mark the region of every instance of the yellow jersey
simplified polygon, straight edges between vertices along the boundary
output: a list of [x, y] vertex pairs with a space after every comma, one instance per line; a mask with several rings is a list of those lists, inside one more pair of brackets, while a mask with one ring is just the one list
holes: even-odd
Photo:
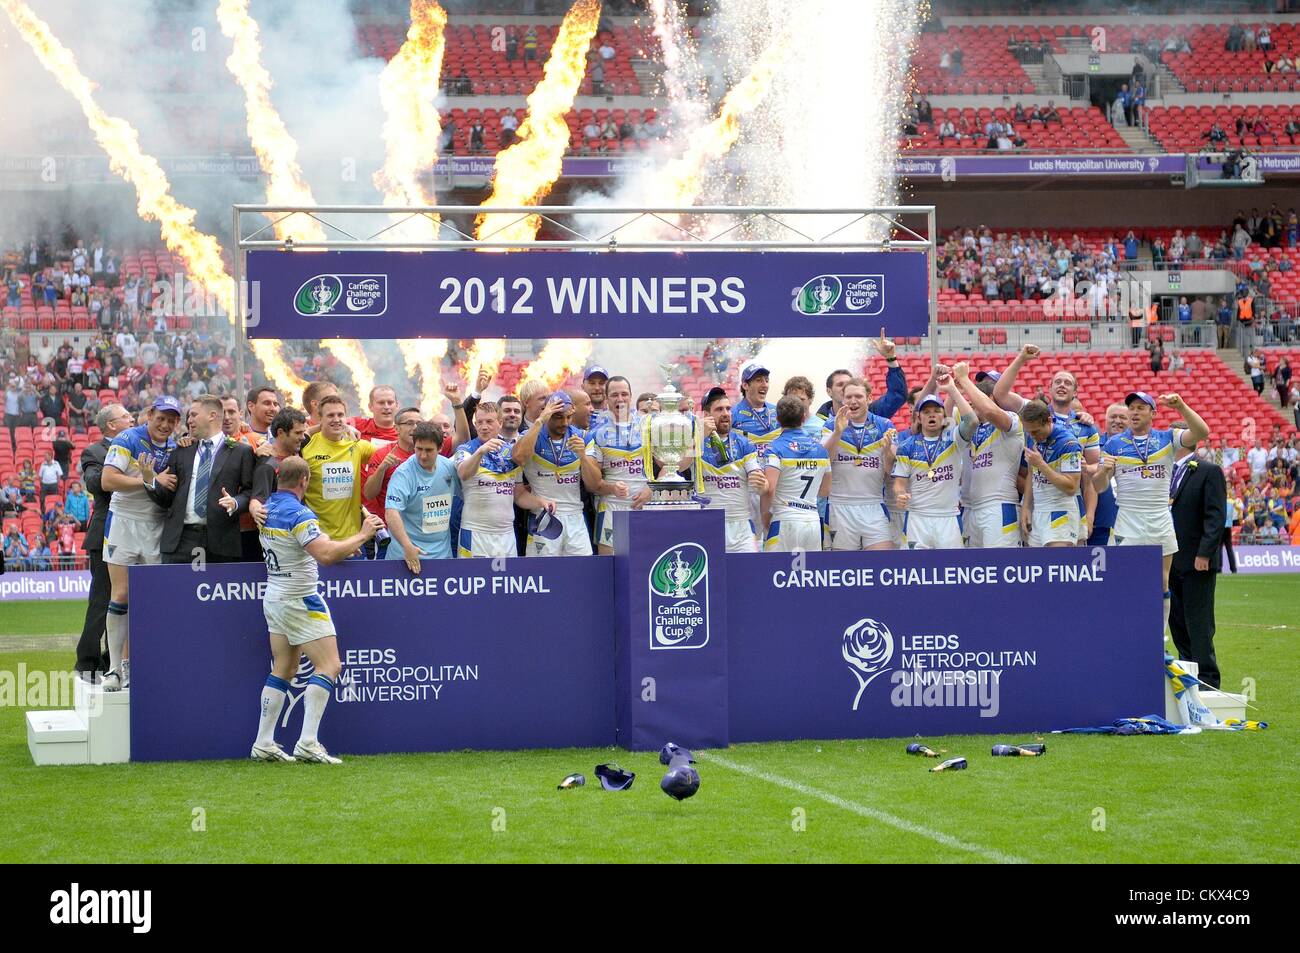
[[309, 439], [301, 454], [310, 467], [310, 478], [304, 502], [316, 515], [321, 529], [333, 540], [345, 539], [360, 531], [362, 519], [361, 500], [363, 467], [376, 452], [376, 447], [368, 440], [331, 442], [319, 431]]

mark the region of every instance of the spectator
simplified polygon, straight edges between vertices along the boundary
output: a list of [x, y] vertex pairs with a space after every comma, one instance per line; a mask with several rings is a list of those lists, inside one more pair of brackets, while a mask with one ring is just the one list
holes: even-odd
[[1247, 355], [1245, 363], [1245, 370], [1250, 378], [1251, 384], [1257, 394], [1262, 395], [1264, 387], [1264, 378], [1263, 361], [1258, 351]]
[[612, 117], [606, 119], [601, 131], [601, 138], [606, 141], [619, 140], [619, 132], [618, 127]]
[[470, 154], [478, 154], [484, 151], [484, 127], [481, 119], [476, 119], [470, 127], [469, 142], [469, 150]]
[[584, 127], [583, 131], [584, 139], [589, 141], [599, 139], [601, 131], [593, 116]]
[[605, 69], [603, 63], [600, 59], [595, 58], [590, 68], [589, 73], [591, 80], [591, 93], [598, 96], [604, 94]]
[[56, 434], [52, 446], [55, 461], [59, 464], [65, 475], [71, 474], [71, 455], [76, 446], [68, 439], [67, 430], [59, 429]]
[[37, 475], [30, 460], [23, 460], [18, 475], [18, 483], [25, 502], [37, 503]]
[[616, 53], [614, 48], [610, 43], [608, 39], [604, 39], [599, 49], [599, 54], [602, 61], [607, 62], [611, 61], [615, 57]]
[[1232, 248], [1233, 258], [1238, 261], [1244, 258], [1246, 249], [1248, 248], [1251, 242], [1250, 234], [1240, 225], [1237, 225], [1233, 233], [1231, 242]]
[[1273, 373], [1273, 380], [1280, 406], [1285, 409], [1290, 403], [1292, 371], [1288, 357], [1282, 356], [1279, 360], [1278, 364]]
[[28, 379], [24, 384], [19, 400], [19, 426], [36, 427], [38, 422], [39, 400], [39, 395], [33, 381]]
[[16, 527], [11, 527], [5, 538], [4, 556], [6, 568], [13, 570], [22, 571], [30, 569], [31, 565], [29, 558], [30, 550], [27, 540]]
[[43, 510], [45, 501], [48, 496], [59, 494], [59, 487], [64, 475], [64, 470], [54, 458], [50, 451], [45, 451], [44, 459], [39, 469], [40, 493], [40, 505]]
[[64, 401], [56, 385], [50, 384], [41, 398], [39, 406], [39, 413], [43, 419], [51, 419], [58, 423], [62, 423], [64, 418]]
[[536, 61], [538, 54], [538, 36], [535, 26], [530, 26], [524, 36], [524, 61]]
[[30, 568], [35, 571], [48, 571], [52, 569], [52, 553], [47, 539], [42, 537], [35, 541], [35, 545], [31, 547], [30, 560]]
[[1265, 52], [1270, 52], [1273, 48], [1270, 29], [1266, 24], [1260, 27], [1257, 37], [1257, 43], [1258, 49]]
[[1048, 100], [1047, 108], [1043, 115], [1044, 124], [1054, 122], [1060, 124], [1062, 120], [1059, 112], [1055, 106], [1053, 100]]
[[512, 28], [507, 30], [505, 41], [505, 59], [509, 62], [516, 60], [518, 56], [518, 49], [519, 41], [515, 30]]
[[931, 105], [928, 99], [923, 97], [917, 104], [917, 113], [919, 122], [929, 125], [933, 125], [933, 113]]
[[962, 137], [955, 127], [950, 118], [946, 118], [940, 125], [938, 132], [939, 141], [942, 146], [945, 139], [951, 138], [955, 141], [960, 142]]
[[85, 432], [88, 428], [88, 421], [93, 418], [93, 411], [90, 407], [89, 396], [80, 384], [74, 384], [72, 393], [68, 395], [67, 401], [68, 407], [68, 425], [81, 432]]
[[76, 544], [77, 521], [65, 513], [56, 522], [55, 526], [56, 552], [58, 559], [58, 568], [62, 570], [71, 570], [75, 568], [77, 551]]
[[4, 478], [3, 485], [0, 485], [0, 513], [6, 516], [20, 514], [25, 508], [23, 501], [23, 496], [15, 475], [11, 474]]
[[1157, 374], [1164, 369], [1164, 357], [1163, 342], [1159, 339], [1149, 340], [1146, 346], [1150, 353], [1150, 368], [1153, 374]]
[[65, 500], [65, 512], [76, 521], [78, 531], [84, 532], [87, 527], [90, 515], [90, 501], [80, 481], [72, 481]]
[[507, 109], [503, 111], [499, 121], [500, 129], [500, 147], [505, 148], [512, 144], [516, 138], [516, 132], [519, 122], [513, 111]]
[[1266, 471], [1268, 458], [1268, 451], [1264, 448], [1261, 440], [1256, 439], [1253, 448], [1246, 453], [1246, 460], [1251, 472], [1252, 480], [1256, 482], [1262, 479]]

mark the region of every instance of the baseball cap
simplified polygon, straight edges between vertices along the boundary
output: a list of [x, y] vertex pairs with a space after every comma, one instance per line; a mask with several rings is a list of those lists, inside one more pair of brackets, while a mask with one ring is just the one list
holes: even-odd
[[915, 408], [915, 412], [919, 412], [925, 407], [932, 404], [942, 410], [944, 407], [944, 401], [936, 395], [931, 394], [924, 397], [917, 401]]
[[563, 391], [557, 391], [548, 396], [547, 401], [548, 403], [552, 402], [559, 403], [565, 411], [572, 409], [572, 401], [568, 394]]
[[563, 531], [563, 525], [560, 520], [544, 510], [535, 517], [534, 524], [530, 535], [551, 540], [558, 539]]
[[770, 370], [766, 367], [756, 362], [753, 362], [746, 365], [741, 372], [741, 383], [747, 383], [755, 376], [759, 374], [768, 374], [770, 377]]
[[150, 407], [154, 410], [160, 410], [177, 414], [178, 416], [182, 416], [182, 408], [177, 398], [170, 395], [162, 395], [157, 398]]
[[975, 374], [974, 379], [977, 383], [985, 379], [990, 379], [996, 382], [1000, 379], [1001, 374], [997, 371], [991, 370], [989, 371], [979, 371]]
[[1136, 399], [1146, 404], [1154, 410], [1157, 406], [1155, 399], [1150, 394], [1143, 392], [1132, 392], [1125, 396], [1124, 403], [1126, 407]]
[[584, 382], [593, 376], [600, 375], [604, 377], [608, 380], [610, 375], [605, 367], [598, 365], [592, 365], [584, 371], [583, 378]]
[[595, 766], [595, 772], [602, 787], [608, 791], [618, 791], [630, 788], [635, 778], [635, 774], [621, 769], [617, 764], [608, 763]]

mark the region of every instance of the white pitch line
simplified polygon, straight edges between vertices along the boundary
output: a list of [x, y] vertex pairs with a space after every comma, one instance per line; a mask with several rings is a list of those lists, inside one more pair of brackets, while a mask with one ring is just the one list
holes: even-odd
[[816, 798], [847, 811], [908, 833], [919, 835], [945, 846], [975, 854], [993, 862], [1011, 864], [1030, 863], [1027, 860], [976, 844], [969, 843], [943, 833], [874, 808], [843, 798], [831, 793], [706, 752], [696, 751], [695, 757], [761, 780]]

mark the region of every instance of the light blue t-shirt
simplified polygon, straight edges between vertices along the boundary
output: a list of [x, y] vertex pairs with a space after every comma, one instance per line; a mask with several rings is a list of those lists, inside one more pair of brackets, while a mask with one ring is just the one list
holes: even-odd
[[[461, 495], [460, 482], [454, 465], [449, 459], [439, 456], [432, 472], [419, 466], [418, 456], [414, 454], [397, 467], [390, 479], [385, 502], [386, 509], [395, 509], [400, 512], [404, 527], [412, 543], [420, 550], [421, 558], [451, 558], [453, 554], [450, 527], [453, 500]], [[386, 559], [405, 559], [402, 547], [393, 540], [386, 552]]]

